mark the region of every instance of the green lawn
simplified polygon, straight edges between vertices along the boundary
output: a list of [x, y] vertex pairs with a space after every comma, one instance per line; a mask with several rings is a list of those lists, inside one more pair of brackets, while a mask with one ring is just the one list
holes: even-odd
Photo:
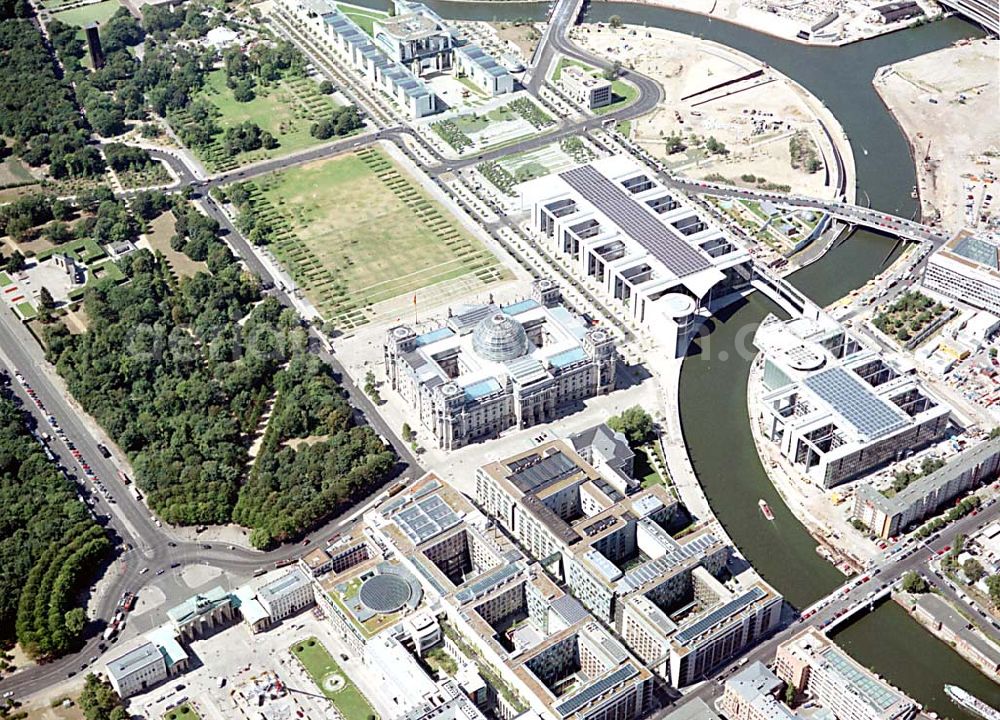
[[[319, 689], [330, 699], [346, 720], [366, 720], [369, 715], [375, 715], [372, 707], [350, 679], [341, 669], [326, 649], [316, 638], [312, 637], [297, 642], [289, 649], [302, 664]], [[328, 687], [328, 680], [334, 675], [339, 675], [343, 680], [343, 684], [337, 691]]]
[[601, 115], [617, 111], [629, 105], [637, 99], [638, 91], [636, 87], [620, 79], [615, 79], [612, 83], [613, 100], [611, 104], [594, 110], [595, 114]]
[[200, 720], [200, 716], [198, 714], [188, 703], [185, 703], [180, 706], [173, 709], [164, 714], [164, 720]]
[[257, 182], [258, 194], [254, 196], [254, 206], [285, 231], [279, 241], [270, 245], [320, 311], [329, 316], [369, 306], [438, 283], [474, 273], [481, 279], [498, 279], [503, 273], [495, 258], [472, 237], [398, 165], [379, 150], [369, 149], [285, 170]]
[[103, 0], [105, 1], [55, 13], [54, 17], [67, 24], [83, 28], [91, 22], [103, 23], [110, 19], [121, 6], [118, 0]]
[[388, 17], [387, 13], [367, 8], [342, 4], [338, 4], [338, 9], [346, 16], [352, 20], [366, 33], [370, 36], [374, 36], [373, 27], [373, 22]]
[[597, 68], [591, 66], [579, 61], [569, 59], [564, 57], [559, 60], [553, 73], [552, 78], [553, 82], [557, 82], [561, 77], [561, 73], [564, 68], [568, 66], [576, 66], [595, 74], [599, 72]]
[[31, 319], [37, 316], [37, 312], [32, 304], [28, 300], [20, 303], [16, 306], [21, 315], [26, 319]]
[[0, 288], [5, 287], [9, 285], [13, 282], [9, 276], [4, 272], [0, 271]]
[[650, 461], [648, 453], [654, 453], [663, 465], [666, 466], [658, 447], [654, 442], [650, 444], [637, 448], [635, 452], [634, 467], [634, 476], [641, 481], [641, 487], [646, 488], [659, 484], [666, 484], [667, 479], [660, 475]]
[[282, 83], [268, 87], [257, 86], [255, 99], [245, 103], [237, 101], [233, 96], [232, 90], [226, 86], [226, 76], [224, 69], [217, 69], [207, 76], [204, 92], [220, 112], [217, 122], [223, 130], [251, 120], [279, 140], [279, 148], [269, 152], [276, 154], [285, 154], [319, 143], [309, 132], [314, 119], [303, 117], [305, 109], [298, 105]]
[[[198, 149], [199, 155], [215, 169], [221, 170], [264, 159], [286, 155], [322, 143], [309, 133], [313, 123], [333, 110], [335, 103], [331, 97], [319, 93], [318, 84], [310, 78], [288, 76], [267, 86], [256, 85], [254, 99], [248, 102], [240, 102], [236, 100], [231, 89], [226, 86], [225, 69], [217, 69], [207, 75], [205, 85], [199, 95], [213, 105], [219, 113], [215, 120], [223, 132], [228, 128], [250, 121], [272, 134], [278, 142], [278, 147], [270, 150], [261, 149], [227, 158], [222, 149], [222, 132], [216, 138], [216, 144], [209, 149]], [[180, 114], [176, 120], [182, 124], [193, 121]]]

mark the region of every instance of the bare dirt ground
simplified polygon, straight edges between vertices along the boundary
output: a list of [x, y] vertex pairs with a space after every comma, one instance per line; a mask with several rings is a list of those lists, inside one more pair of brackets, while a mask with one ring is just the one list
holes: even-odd
[[[1000, 79], [997, 68], [1000, 40], [974, 40], [960, 46], [946, 48], [883, 68], [876, 76], [874, 86], [905, 132], [913, 149], [924, 217], [931, 220], [939, 214], [941, 225], [953, 231], [982, 222], [982, 204], [985, 194], [996, 194], [996, 184], [986, 177], [1000, 172], [1000, 126], [995, 119], [1000, 103]], [[970, 213], [967, 203], [976, 205]]]
[[[754, 59], [711, 42], [661, 29], [631, 27], [615, 30], [605, 26], [586, 25], [574, 32], [574, 38], [589, 50], [655, 78], [664, 86], [665, 98], [654, 112], [632, 123], [631, 137], [678, 172], [694, 178], [721, 176], [740, 185], [741, 175], [764, 177], [768, 183], [788, 186], [795, 192], [822, 197], [833, 196], [832, 181], [823, 168], [813, 173], [792, 167], [789, 143], [797, 131], [825, 165], [833, 153], [816, 119], [820, 104], [801, 88]], [[687, 150], [667, 155], [665, 138], [677, 133], [688, 140], [693, 133], [704, 140], [711, 136], [726, 146], [727, 154], [711, 154], [695, 143], [687, 142]], [[830, 127], [835, 138], [844, 135], [839, 127]]]

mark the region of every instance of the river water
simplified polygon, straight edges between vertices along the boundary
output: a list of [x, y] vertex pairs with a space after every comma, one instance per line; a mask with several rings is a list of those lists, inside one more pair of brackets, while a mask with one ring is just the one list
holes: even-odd
[[[816, 543], [781, 500], [762, 468], [750, 435], [746, 398], [754, 328], [775, 306], [755, 293], [749, 300], [719, 316], [685, 362], [680, 381], [681, 419], [692, 462], [716, 515], [749, 561], [793, 604], [803, 608], [841, 583], [844, 577], [815, 552]], [[738, 49], [767, 63], [808, 89], [835, 114], [854, 148], [859, 200], [889, 212], [909, 217], [916, 212], [916, 202], [909, 195], [916, 178], [906, 139], [870, 84], [878, 67], [948, 46], [958, 39], [982, 34], [966, 22], [952, 19], [838, 48], [813, 48], [777, 39], [741, 27], [682, 12], [618, 2], [596, 2], [588, 9], [587, 20], [598, 23], [618, 14], [626, 23], [664, 28], [708, 39]], [[840, 632], [835, 639], [859, 662], [876, 670], [925, 706], [952, 720], [975, 720], [945, 697], [941, 686], [948, 681], [996, 703], [1000, 693], [994, 684], [890, 602]], [[854, 290], [881, 271], [894, 247], [893, 240], [860, 230], [817, 262], [792, 276], [791, 282], [822, 306]], [[423, 1], [446, 18], [469, 20], [544, 20], [548, 6], [544, 3]], [[775, 513], [775, 522], [765, 521], [756, 504], [763, 497]], [[385, 0], [355, 0], [359, 4], [384, 9]]]

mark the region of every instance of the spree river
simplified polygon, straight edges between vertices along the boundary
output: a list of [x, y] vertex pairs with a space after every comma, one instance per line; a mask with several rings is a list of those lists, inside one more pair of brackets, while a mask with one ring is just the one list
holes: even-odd
[[[776, 308], [756, 293], [749, 300], [721, 314], [684, 364], [680, 382], [681, 421], [694, 468], [716, 514], [749, 562], [793, 604], [801, 608], [824, 596], [845, 578], [815, 552], [816, 543], [786, 507], [768, 479], [752, 442], [746, 402], [747, 379], [753, 354], [751, 341], [756, 324]], [[773, 66], [817, 96], [837, 117], [854, 148], [859, 200], [870, 199], [871, 206], [910, 218], [916, 211], [916, 202], [910, 196], [916, 173], [904, 136], [870, 84], [878, 67], [948, 46], [956, 40], [982, 33], [963, 21], [952, 19], [838, 48], [814, 48], [773, 38], [738, 26], [683, 12], [618, 2], [596, 2], [589, 7], [587, 18], [596, 23], [618, 14], [626, 23], [658, 27], [702, 37], [740, 50]], [[955, 683], [986, 700], [998, 701], [998, 687], [921, 627], [891, 601], [839, 633], [836, 638], [859, 662], [876, 670], [921, 703], [947, 718], [974, 720], [943, 694], [943, 683]], [[791, 282], [822, 306], [854, 290], [881, 271], [893, 249], [893, 240], [860, 230], [820, 260], [792, 276]], [[548, 6], [543, 3], [505, 2], [456, 2], [423, 0], [444, 17], [471, 20], [545, 19]], [[765, 521], [758, 509], [759, 498], [767, 500], [775, 515], [775, 522]], [[385, 0], [360, 0], [359, 4], [383, 8]]]

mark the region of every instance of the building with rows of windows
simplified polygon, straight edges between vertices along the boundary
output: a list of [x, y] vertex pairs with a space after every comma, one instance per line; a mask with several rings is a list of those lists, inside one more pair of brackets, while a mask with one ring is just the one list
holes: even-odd
[[662, 185], [649, 169], [627, 155], [615, 155], [519, 185], [522, 208], [531, 212], [531, 225], [556, 255], [563, 257], [580, 277], [592, 279], [601, 287], [605, 296], [638, 324], [647, 328], [673, 356], [683, 356], [702, 319], [737, 293], [749, 288], [753, 272], [752, 257], [703, 211], [679, 193]]
[[776, 445], [784, 457], [813, 482], [827, 489], [857, 478], [945, 437], [951, 421], [951, 406], [931, 394], [913, 373], [905, 372], [880, 353], [868, 347], [825, 313], [814, 319], [803, 317], [785, 321], [769, 315], [756, 331], [753, 342], [763, 355], [763, 376], [757, 416], [765, 438]]
[[618, 355], [612, 336], [604, 330], [592, 329], [561, 304], [561, 295], [555, 283], [545, 279], [534, 282], [530, 298], [507, 306], [489, 304], [462, 307], [450, 315], [445, 324], [419, 333], [407, 324], [393, 327], [386, 332], [384, 343], [385, 365], [391, 388], [400, 394], [423, 426], [429, 430], [441, 448], [454, 449], [482, 439], [495, 437], [509, 428], [525, 428], [556, 419], [565, 406], [615, 389]]
[[930, 256], [924, 270], [922, 283], [925, 288], [996, 315], [1000, 315], [1000, 239], [994, 234], [977, 234], [967, 230], [962, 230]]
[[[641, 489], [637, 483], [621, 483], [620, 473], [598, 472], [565, 440], [555, 440], [478, 468], [476, 479], [476, 503], [519, 542], [520, 546], [564, 581], [574, 597], [611, 628], [644, 663], [677, 687], [689, 685], [777, 628], [782, 597], [751, 572], [732, 577], [729, 570], [732, 548], [720, 539], [709, 524], [687, 528], [689, 517], [662, 485]], [[680, 540], [674, 537], [682, 528], [686, 532]]]

